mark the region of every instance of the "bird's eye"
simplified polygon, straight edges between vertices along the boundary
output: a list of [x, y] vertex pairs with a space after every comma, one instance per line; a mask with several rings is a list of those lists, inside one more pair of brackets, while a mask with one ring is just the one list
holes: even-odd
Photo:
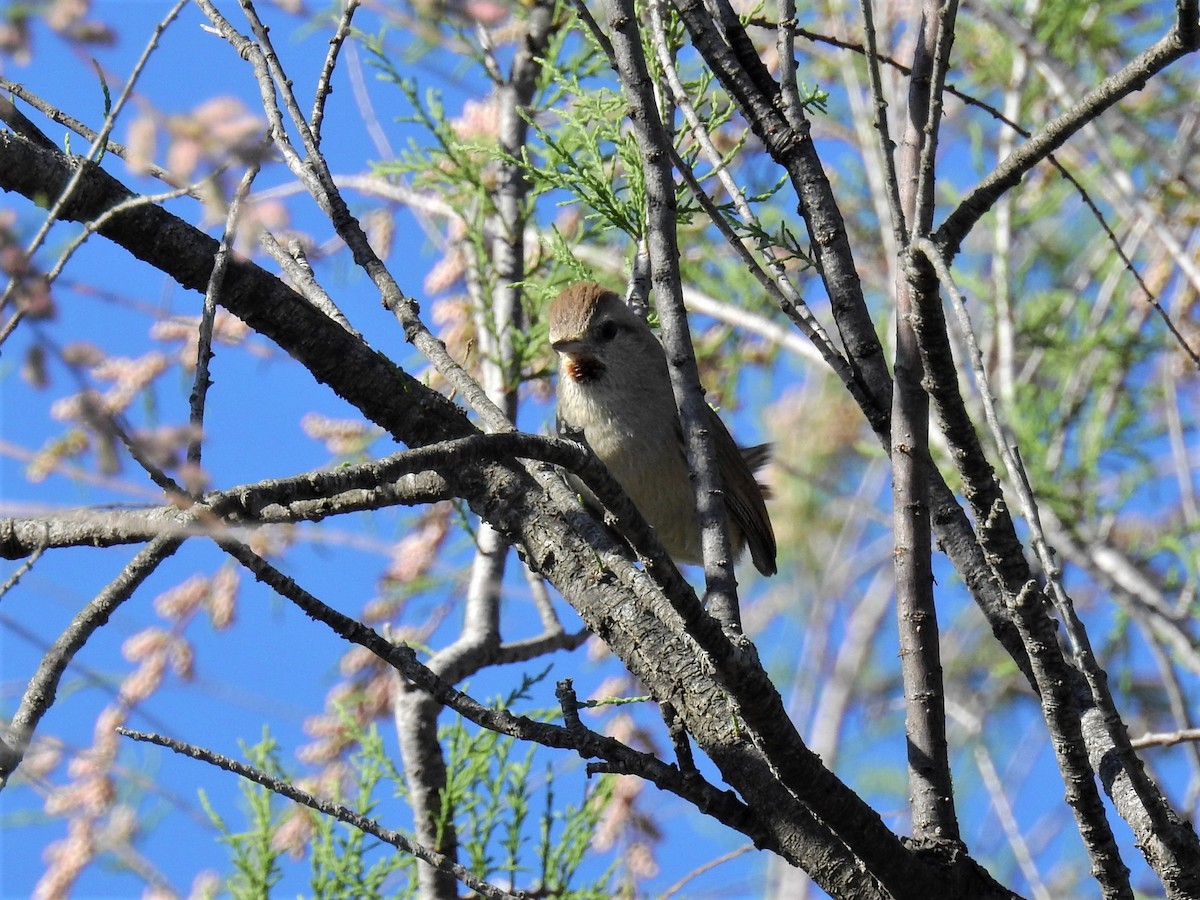
[[615, 322], [610, 320], [602, 323], [598, 331], [598, 336], [600, 340], [607, 343], [615, 338], [619, 330], [619, 325]]

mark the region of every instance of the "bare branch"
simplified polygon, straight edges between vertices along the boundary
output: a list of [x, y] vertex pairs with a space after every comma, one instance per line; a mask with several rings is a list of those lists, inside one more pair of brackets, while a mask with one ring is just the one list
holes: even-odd
[[788, 274], [785, 263], [770, 252], [772, 248], [763, 234], [765, 230], [751, 208], [743, 192], [729, 172], [681, 82], [665, 41], [665, 29], [661, 8], [665, 0], [656, 0], [650, 4], [652, 42], [675, 104], [685, 116], [691, 132], [734, 205], [741, 220], [757, 236], [755, 242], [760, 255], [774, 274], [774, 280], [764, 272], [760, 263], [749, 254], [745, 240], [736, 235], [699, 182], [691, 168], [671, 146], [673, 163], [714, 224], [785, 313], [816, 347], [820, 357], [826, 361], [852, 393], [862, 392], [847, 362], [834, 346], [828, 335], [806, 304]]
[[235, 234], [243, 202], [260, 169], [260, 164], [255, 162], [247, 169], [239, 183], [230, 202], [225, 224], [204, 297], [197, 340], [197, 353], [192, 392], [189, 399], [191, 408], [190, 421], [194, 433], [189, 438], [186, 457], [189, 463], [198, 468], [201, 462], [205, 408], [208, 388], [210, 387], [209, 368], [212, 356], [212, 336], [217, 307], [217, 300], [228, 264], [231, 243]]
[[1192, 42], [1184, 42], [1177, 24], [1162, 38], [1116, 73], [1100, 82], [1071, 108], [1048, 123], [976, 185], [939, 227], [933, 238], [936, 245], [943, 248], [947, 259], [953, 259], [971, 228], [992, 206], [998, 197], [1019, 183], [1023, 175], [1063, 144], [1073, 135], [1107, 109], [1141, 87], [1154, 75], [1195, 49]]
[[[459, 409], [399, 368], [252, 262], [231, 259], [222, 294], [222, 304], [248, 325], [288, 349], [317, 379], [335, 386], [337, 392], [375, 422], [391, 422], [394, 436], [414, 446], [449, 437], [461, 437], [475, 430]], [[109, 219], [98, 232], [187, 287], [202, 292], [210, 275], [218, 242], [156, 205], [139, 205]], [[35, 147], [16, 135], [0, 132], [0, 184], [30, 197], [45, 196], [48, 188], [60, 191], [75, 170], [64, 155]], [[60, 214], [65, 219], [87, 222], [135, 195], [101, 169], [87, 171], [86, 186]]]
[[372, 652], [415, 686], [429, 695], [436, 703], [451, 709], [479, 727], [549, 747], [573, 750], [585, 758], [598, 758], [617, 763], [665, 790], [675, 793], [726, 824], [751, 836], [758, 843], [769, 846], [773, 838], [760, 822], [731, 792], [718, 790], [702, 779], [688, 777], [650, 754], [640, 753], [610, 737], [602, 736], [568, 720], [566, 727], [540, 722], [481, 704], [443, 679], [417, 660], [415, 652], [405, 644], [392, 644], [371, 629], [327, 606], [248, 548], [235, 542], [219, 541], [219, 545], [274, 590], [346, 640]]
[[319, 146], [321, 142], [321, 128], [324, 120], [325, 106], [329, 95], [332, 91], [332, 78], [343, 44], [350, 33], [352, 19], [360, 4], [360, 0], [345, 0], [343, 9], [333, 36], [329, 40], [330, 47], [317, 83], [313, 109], [310, 116], [311, 127], [314, 144]]
[[[1068, 667], [1059, 652], [1050, 621], [1041, 610], [1043, 595], [1035, 582], [1031, 580], [1021, 592], [1011, 598], [1010, 608], [1030, 654], [1037, 680], [1043, 712], [1060, 771], [1066, 784], [1066, 801], [1071, 806], [1078, 829], [1092, 863], [1092, 871], [1100, 882], [1106, 896], [1134, 898], [1129, 883], [1129, 871], [1121, 859], [1088, 758], [1087, 748], [1065, 674]], [[986, 522], [981, 535], [987, 532]]]
[[[450, 356], [445, 347], [420, 319], [418, 303], [406, 296], [371, 246], [361, 226], [351, 213], [334, 180], [290, 89], [290, 82], [270, 44], [266, 29], [248, 0], [244, 0], [243, 9], [255, 32], [257, 45], [237, 32], [209, 0], [199, 0], [202, 9], [224, 38], [253, 65], [276, 145], [293, 174], [299, 179], [329, 218], [338, 235], [352, 252], [355, 263], [367, 273], [379, 291], [384, 306], [394, 314], [403, 327], [406, 340], [414, 344], [465, 401], [482, 419], [487, 430], [493, 432], [512, 431], [512, 424], [487, 396], [479, 384]], [[276, 96], [276, 89], [281, 93], [293, 124], [300, 134], [305, 153], [302, 157], [288, 139]]]
[[398, 832], [382, 827], [376, 822], [342, 805], [321, 799], [297, 787], [291, 780], [276, 778], [260, 770], [204, 748], [160, 735], [118, 727], [118, 733], [133, 740], [156, 744], [177, 753], [217, 767], [254, 782], [277, 794], [358, 829], [448, 874], [483, 897], [501, 899], [526, 897], [525, 892], [509, 892], [476, 877], [470, 870], [422, 844], [408, 839]]
[[173, 554], [183, 541], [177, 538], [157, 538], [136, 554], [117, 577], [111, 582], [80, 611], [43, 657], [29, 683], [0, 743], [0, 791], [7, 785], [10, 777], [20, 764], [42, 718], [55, 701], [58, 686], [64, 673], [76, 654], [90, 638], [155, 570], [162, 562]]
[[679, 409], [689, 467], [694, 476], [697, 516], [701, 526], [707, 602], [712, 613], [733, 634], [741, 631], [724, 496], [724, 489], [716, 463], [715, 444], [705, 423], [709, 414], [699, 378], [682, 295], [677, 238], [675, 189], [671, 164], [671, 145], [656, 107], [632, 0], [608, 0], [605, 6], [612, 29], [613, 57], [630, 105], [630, 115], [643, 159], [648, 209], [648, 243], [655, 297], [674, 393]]
[[[925, 307], [939, 302], [936, 281], [918, 266], [907, 265], [896, 283], [896, 351], [892, 413], [893, 523], [897, 610], [905, 700], [909, 797], [914, 836], [925, 841], [960, 841], [946, 735], [945, 699], [936, 608], [933, 595], [932, 544], [928, 494], [932, 465], [929, 455], [929, 398], [924, 386], [927, 362], [921, 352], [919, 327]], [[928, 231], [934, 208], [934, 156], [941, 117], [942, 90], [953, 34], [957, 3], [926, 0], [913, 27], [917, 35], [899, 168], [899, 203], [909, 233], [900, 242], [903, 248]]]
[[[1027, 475], [998, 418], [986, 372], [961, 293], [956, 289], [945, 261], [931, 241], [918, 241], [917, 248], [937, 271], [953, 304], [966, 339], [990, 431], [1019, 497], [1036, 553], [1049, 580], [1050, 596], [1062, 618], [1093, 703], [1102, 716], [1103, 726], [1113, 749], [1105, 755], [1110, 766], [1117, 759], [1158, 839], [1167, 842], [1165, 858], [1157, 855], [1158, 846], [1143, 848], [1150, 863], [1165, 881], [1172, 880], [1171, 867], [1189, 865], [1182, 861], [1200, 854], [1194, 831], [1189, 840], [1176, 813], [1147, 774], [1133, 750], [1107, 684], [1107, 677], [1095, 659], [1087, 633], [1060, 581], [1061, 573], [1046, 540]], [[1106, 821], [1080, 819], [1081, 832], [1107, 889], [1130, 896], [1127, 870], [1121, 862]], [[1040, 614], [1029, 595], [1042, 593], [1033, 582], [1026, 583], [1014, 600], [1025, 620], [1017, 623], [1024, 633], [1032, 636], [1045, 625], [1033, 623], [1031, 618]], [[1094, 788], [1091, 774], [1063, 774], [1082, 788], [1088, 812], [1078, 812], [1076, 817], [1104, 816], [1102, 805], [1088, 796]], [[986, 532], [1005, 531], [1013, 527], [998, 490]], [[1047, 715], [1062, 716], [1057, 700], [1047, 699], [1048, 684], [1039, 679], [1039, 688]], [[1058, 726], [1069, 728], [1068, 736], [1072, 736], [1079, 723], [1059, 718]], [[1121, 813], [1137, 828], [1141, 817], [1133, 818], [1127, 806]], [[1059, 766], [1078, 764], [1061, 756]], [[1044, 665], [1051, 651], [1041, 651]], [[1037, 652], [1026, 640], [1031, 657]], [[1015, 534], [1003, 539], [1005, 543], [1015, 540]]]
[[[98, 134], [94, 129], [34, 94], [22, 85], [0, 76], [0, 90], [18, 97], [50, 120], [65, 127], [70, 131], [81, 136], [90, 143], [95, 142]], [[58, 146], [24, 118], [15, 118], [21, 114], [13, 108], [14, 119], [10, 123], [5, 106], [0, 101], [0, 119], [6, 122], [13, 130], [46, 149], [59, 150]], [[175, 185], [178, 179], [167, 170], [148, 162], [145, 166], [145, 172], [165, 183]], [[128, 148], [117, 142], [109, 139], [104, 142], [104, 151], [128, 162]], [[193, 186], [186, 189], [186, 193], [196, 199], [201, 199], [201, 193]]]
[[[480, 290], [472, 290], [481, 360], [481, 381], [486, 396], [510, 423], [516, 421], [521, 362], [513, 338], [524, 329], [522, 284], [526, 274], [524, 235], [526, 226], [528, 185], [520, 164], [532, 111], [530, 106], [547, 46], [553, 15], [553, 4], [538, 0], [531, 8], [508, 77], [498, 85], [500, 164], [494, 199], [496, 212], [491, 251], [495, 285], [489, 298]], [[447, 770], [437, 731], [438, 705], [427, 692], [400, 682], [393, 712], [413, 807], [416, 835], [452, 857], [457, 853], [457, 833], [452, 819], [443, 812]], [[476, 550], [464, 602], [462, 634], [428, 660], [431, 671], [453, 684], [493, 663], [500, 651], [501, 589], [509, 553], [507, 539], [485, 521], [480, 521], [476, 534]], [[454, 883], [420, 866], [417, 874], [424, 897], [455, 897]], [[485, 56], [495, 61], [485, 44]]]
[[29, 571], [41, 556], [44, 551], [45, 547], [44, 545], [33, 550], [20, 566], [18, 566], [0, 586], [0, 600], [20, 582], [21, 578]]
[[725, 14], [722, 21], [726, 34], [722, 34], [713, 23], [702, 0], [673, 0], [696, 46], [773, 158], [787, 171], [808, 230], [813, 255], [824, 282], [847, 356], [874, 403], [863, 411], [877, 434], [889, 434], [888, 420], [892, 380], [862, 292], [862, 284], [855, 267], [843, 219], [807, 127], [799, 133], [792, 128], [774, 103], [779, 91], [735, 15]]
[[1131, 740], [1131, 745], [1137, 749], [1152, 747], [1168, 747], [1183, 742], [1200, 742], [1200, 728], [1187, 728], [1172, 732], [1156, 733], [1148, 733], [1138, 738]]

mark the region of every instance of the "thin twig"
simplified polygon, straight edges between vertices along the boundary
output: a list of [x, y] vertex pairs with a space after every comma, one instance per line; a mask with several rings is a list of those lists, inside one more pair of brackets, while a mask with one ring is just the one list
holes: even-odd
[[327, 99], [333, 89], [332, 78], [343, 45], [350, 32], [352, 19], [360, 4], [360, 0], [345, 0], [344, 7], [333, 35], [329, 40], [329, 49], [316, 88], [313, 108], [310, 118], [314, 143], [319, 147], [321, 140], [321, 128], [323, 123]]
[[[1168, 649], [1161, 645], [1152, 632], [1146, 635], [1148, 647], [1153, 655], [1165, 693], [1168, 707], [1179, 731], [1196, 733], [1197, 739], [1188, 741], [1185, 751], [1191, 773], [1186, 797], [1181, 802], [1184, 809], [1193, 809], [1200, 786], [1200, 727], [1190, 705], [1190, 700]], [[1131, 747], [1139, 748], [1138, 740], [1131, 740]], [[1150, 631], [1142, 622], [1143, 631]]]
[[[140, 206], [158, 203], [190, 193], [191, 188], [178, 188], [161, 194], [132, 197], [113, 206], [98, 216], [85, 222], [83, 228], [71, 238], [59, 254], [54, 264], [43, 276], [46, 286], [52, 285], [59, 277], [69, 261], [86, 241], [114, 218], [122, 213]], [[4, 343], [24, 317], [26, 311], [20, 307], [0, 329], [0, 346]]]
[[117, 577], [95, 596], [75, 617], [42, 658], [23, 695], [17, 710], [10, 721], [0, 742], [0, 791], [6, 786], [10, 777], [20, 764], [40, 721], [53, 704], [63, 675], [74, 656], [90, 638], [155, 570], [166, 559], [177, 550], [183, 540], [172, 537], [157, 537], [136, 554]]
[[29, 555], [27, 559], [11, 573], [0, 586], [0, 600], [20, 582], [21, 578], [29, 571], [41, 556], [46, 548], [44, 544], [35, 548]]
[[[18, 109], [10, 97], [0, 95], [0, 120], [9, 126], [12, 130], [44, 148], [57, 150], [57, 145], [48, 137], [29, 119]], [[11, 84], [0, 76], [0, 91], [6, 88]]]
[[361, 338], [361, 334], [352, 326], [348, 319], [326, 291], [316, 280], [314, 272], [305, 255], [303, 247], [298, 240], [291, 240], [286, 248], [281, 245], [273, 234], [264, 228], [260, 230], [258, 237], [260, 244], [279, 265], [287, 279], [297, 291], [314, 306], [340, 325], [349, 333]]
[[568, 723], [566, 727], [543, 722], [484, 705], [436, 675], [416, 658], [416, 653], [405, 644], [393, 644], [363, 624], [329, 607], [243, 544], [219, 540], [218, 545], [279, 594], [345, 640], [369, 650], [415, 686], [429, 694], [437, 703], [447, 707], [481, 728], [553, 748], [573, 750], [585, 758], [597, 758], [619, 763], [664, 790], [677, 794], [729, 826], [769, 845], [773, 839], [749, 810], [732, 792], [720, 790], [701, 778], [689, 778], [651, 754], [637, 751], [614, 739]]
[[1183, 742], [1200, 742], [1200, 728], [1186, 728], [1172, 732], [1148, 733], [1138, 738], [1131, 740], [1131, 746], [1138, 749], [1149, 747], [1168, 747]]
[[[70, 131], [81, 136], [90, 143], [96, 140], [98, 133], [87, 125], [33, 93], [24, 86], [0, 76], [0, 91], [14, 95], [28, 104], [50, 120], [65, 127]], [[9, 123], [14, 130], [47, 149], [59, 150], [58, 145], [44, 136], [40, 131], [31, 125], [23, 127], [23, 116], [12, 123], [0, 113], [0, 118]], [[150, 175], [171, 185], [178, 186], [176, 177], [170, 172], [152, 163], [139, 161], [139, 165]], [[104, 143], [104, 151], [128, 162], [129, 156], [128, 147], [110, 139]], [[188, 195], [196, 199], [203, 199], [202, 193], [193, 187], [187, 190]]]
[[[168, 527], [174, 517], [176, 528], [257, 521], [279, 507], [321, 501], [307, 510], [314, 519], [342, 512], [376, 508], [389, 497], [357, 493], [395, 485], [404, 477], [424, 472], [453, 471], [484, 462], [501, 462], [515, 458], [552, 463], [576, 474], [610, 512], [614, 527], [624, 534], [657, 578], [666, 578], [670, 558], [658, 547], [654, 533], [608, 471], [586, 447], [572, 441], [514, 432], [505, 434], [475, 435], [400, 452], [384, 459], [333, 470], [310, 472], [282, 479], [274, 479], [204, 495], [202, 504], [178, 512], [174, 505], [129, 513], [131, 531], [120, 532], [120, 510], [102, 514], [87, 509], [83, 518], [60, 512], [48, 519], [0, 520], [0, 558], [17, 558], [33, 552], [44, 543], [50, 548], [83, 545], [103, 546], [147, 539], [141, 529], [153, 530]], [[430, 502], [429, 494], [423, 487], [413, 502]], [[340, 495], [355, 499], [341, 508], [335, 501]]]
[[[115, 102], [109, 110], [99, 132], [64, 188], [56, 197], [37, 232], [24, 250], [23, 261], [27, 266], [44, 242], [52, 226], [75, 194], [91, 164], [102, 154], [108, 137], [151, 55], [157, 47], [162, 34], [186, 4], [188, 0], [178, 0], [157, 25], [132, 70]], [[0, 310], [7, 306], [19, 281], [19, 276], [14, 276], [9, 281], [0, 299]], [[17, 271], [22, 271], [25, 266], [19, 266]], [[23, 314], [23, 310], [18, 310], [17, 315]]]
[[376, 822], [342, 805], [321, 799], [297, 787], [291, 781], [274, 777], [261, 770], [201, 747], [161, 735], [117, 727], [117, 733], [137, 741], [155, 744], [177, 753], [222, 769], [254, 782], [277, 794], [360, 830], [447, 873], [482, 896], [499, 900], [528, 897], [524, 891], [509, 892], [477, 877], [467, 868], [415, 841], [411, 841], [398, 832], [383, 827]]
[[660, 900], [665, 900], [680, 893], [687, 885], [691, 881], [722, 865], [757, 849], [752, 845], [746, 844], [719, 856], [697, 867], [673, 884], [660, 896]]
[[208, 390], [211, 384], [209, 369], [212, 353], [212, 339], [219, 294], [228, 264], [231, 247], [236, 233], [243, 202], [262, 165], [256, 160], [247, 169], [235, 190], [228, 209], [225, 225], [213, 263], [203, 301], [197, 339], [196, 365], [190, 397], [190, 421], [192, 432], [189, 436], [186, 457], [189, 464], [198, 468], [201, 463], [205, 409]]
[[879, 64], [880, 58], [876, 49], [876, 32], [873, 9], [873, 0], [859, 0], [863, 19], [865, 49], [861, 49], [867, 63], [868, 79], [873, 109], [873, 125], [879, 137], [880, 159], [884, 168], [884, 183], [891, 219], [891, 228], [896, 247], [904, 246], [908, 229], [903, 207], [900, 201], [898, 177], [896, 172], [894, 144], [890, 135], [887, 117], [887, 101], [884, 94]]
[[803, 104], [800, 98], [796, 75], [795, 40], [797, 22], [795, 0], [777, 0], [778, 18], [779, 22], [776, 39], [776, 46], [778, 58], [780, 92], [784, 114], [790, 126], [798, 132], [806, 128], [807, 123]]
[[856, 389], [853, 373], [845, 359], [834, 347], [828, 334], [802, 298], [788, 274], [786, 264], [773, 253], [773, 246], [740, 187], [730, 173], [704, 124], [687, 94], [667, 46], [661, 6], [665, 0], [650, 2], [651, 41], [675, 102], [687, 121], [692, 136], [697, 142], [731, 200], [738, 215], [753, 236], [759, 254], [774, 274], [773, 280], [763, 272], [761, 263], [750, 255], [743, 239], [736, 234], [700, 184], [692, 169], [672, 146], [672, 155], [675, 166], [714, 224], [785, 313], [817, 349], [819, 353], [853, 393]]
[[1190, 52], [1191, 48], [1180, 40], [1177, 29], [1173, 27], [1170, 32], [1114, 74], [1100, 82], [1071, 108], [1048, 123], [1036, 134], [1013, 152], [974, 187], [940, 226], [934, 236], [934, 243], [943, 248], [947, 259], [952, 259], [973, 226], [991, 207], [999, 196], [1020, 182], [1025, 174], [1082, 128], [1124, 97], [1142, 87], [1150, 78]]
[[[360, 224], [351, 214], [335, 183], [326, 161], [313, 141], [311, 129], [300, 112], [286, 74], [272, 48], [266, 28], [249, 2], [243, 0], [243, 10], [255, 33], [257, 44], [240, 35], [209, 0], [198, 0], [200, 6], [221, 35], [253, 66], [275, 142], [289, 168], [328, 216], [333, 227], [352, 252], [355, 262], [364, 269], [379, 291], [385, 307], [394, 314], [404, 329], [405, 338], [415, 346], [479, 416], [488, 432], [513, 431], [513, 425], [487, 396], [485, 391], [448, 353], [445, 346], [421, 320], [417, 304], [403, 292], [385, 265], [372, 248]], [[301, 138], [305, 153], [301, 156], [288, 138], [276, 91], [281, 94], [292, 121]]]
[[[1044, 160], [1056, 169], [1063, 178], [1069, 182], [1105, 233], [1109, 242], [1121, 261], [1123, 267], [1135, 279], [1147, 300], [1163, 319], [1175, 340], [1199, 367], [1197, 351], [1189, 345], [1161, 306], [1156, 295], [1149, 287], [1108, 223], [1106, 216], [1081, 183], [1053, 153], [1043, 151]], [[866, 18], [870, 11], [869, 0], [865, 0], [863, 6], [868, 38], [866, 46], [797, 27], [796, 34], [812, 41], [822, 43], [862, 55], [868, 59], [869, 72], [874, 66], [874, 62], [882, 62], [906, 76], [911, 76], [913, 70], [893, 58], [878, 52], [875, 48], [870, 20]], [[1012, 116], [947, 83], [945, 91], [968, 105], [981, 109], [1010, 129], [1025, 138], [1032, 138], [1032, 133], [1016, 122]], [[766, 28], [774, 28], [775, 24], [756, 20], [751, 23]], [[947, 223], [943, 223], [936, 239], [940, 244]], [[1185, 257], [1180, 257], [1180, 264], [1188, 268], [1192, 263]], [[988, 7], [984, 6], [977, 11], [988, 16]], [[992, 202], [1007, 193], [1005, 188]], [[1001, 21], [998, 16], [992, 21]], [[1158, 67], [1169, 65], [1170, 61]]]

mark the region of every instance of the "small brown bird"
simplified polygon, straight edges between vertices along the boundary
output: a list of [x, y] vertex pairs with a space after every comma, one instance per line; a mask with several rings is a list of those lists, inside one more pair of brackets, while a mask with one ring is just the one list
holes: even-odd
[[[549, 312], [549, 337], [560, 358], [557, 394], [560, 427], [579, 433], [627, 493], [677, 563], [702, 564], [701, 537], [691, 477], [664, 350], [652, 331], [616, 294], [590, 281], [568, 287], [553, 300]], [[739, 448], [718, 415], [706, 405], [706, 424], [714, 438], [734, 554], [738, 555], [748, 545], [755, 567], [766, 576], [776, 573], [776, 540], [764, 502], [764, 490], [753, 475], [769, 458], [769, 445]]]

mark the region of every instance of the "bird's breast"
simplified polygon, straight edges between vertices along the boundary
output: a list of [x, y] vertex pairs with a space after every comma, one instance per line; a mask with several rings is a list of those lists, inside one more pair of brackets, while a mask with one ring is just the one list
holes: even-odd
[[646, 519], [656, 530], [665, 547], [679, 562], [693, 562], [700, 556], [694, 496], [689, 472], [681, 445], [673, 407], [666, 413], [655, 409], [659, 404], [646, 402], [616, 402], [611, 394], [592, 385], [561, 379], [559, 387], [559, 416], [568, 426], [580, 430], [591, 449], [606, 466]]

